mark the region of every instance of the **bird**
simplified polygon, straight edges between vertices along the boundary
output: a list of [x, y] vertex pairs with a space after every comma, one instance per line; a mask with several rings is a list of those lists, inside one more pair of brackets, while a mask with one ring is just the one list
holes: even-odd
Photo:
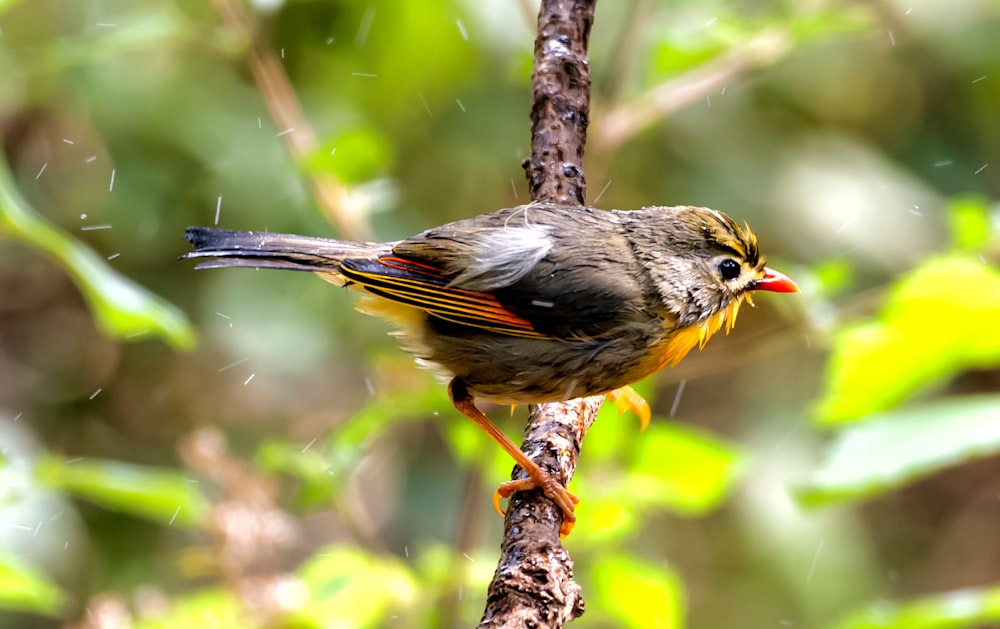
[[568, 535], [574, 526], [577, 498], [554, 476], [534, 463], [476, 405], [477, 400], [509, 405], [554, 402], [601, 394], [639, 413], [644, 428], [649, 421], [649, 407], [629, 385], [669, 365], [677, 365], [694, 347], [702, 347], [719, 329], [731, 330], [743, 302], [752, 304], [752, 292], [798, 293], [800, 287], [785, 274], [767, 267], [754, 232], [719, 210], [692, 206], [658, 206], [632, 210], [611, 210], [537, 202], [460, 219], [395, 242], [355, 242], [288, 234], [189, 227], [185, 234], [193, 249], [181, 258], [205, 258], [194, 268], [246, 267], [314, 272], [328, 282], [361, 293], [357, 309], [390, 321], [403, 348], [447, 381], [451, 403], [496, 441], [528, 476], [500, 484], [493, 498], [496, 507], [514, 492], [539, 488], [562, 510], [561, 535]]

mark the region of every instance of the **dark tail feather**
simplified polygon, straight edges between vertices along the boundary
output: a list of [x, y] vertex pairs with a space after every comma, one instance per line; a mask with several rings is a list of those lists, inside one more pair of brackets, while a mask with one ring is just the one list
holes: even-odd
[[203, 227], [188, 227], [185, 236], [195, 250], [180, 257], [184, 259], [208, 257], [217, 259], [198, 263], [196, 269], [234, 267], [270, 268], [305, 271], [337, 271], [344, 258], [365, 258], [388, 254], [390, 250], [390, 245], [375, 243], [357, 243], [321, 238], [263, 232], [241, 232]]

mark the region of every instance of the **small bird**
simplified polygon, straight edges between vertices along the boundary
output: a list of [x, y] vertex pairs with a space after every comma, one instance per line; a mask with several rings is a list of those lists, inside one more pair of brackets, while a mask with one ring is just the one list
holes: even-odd
[[508, 404], [552, 402], [603, 394], [638, 411], [644, 426], [649, 421], [649, 407], [628, 385], [682, 359], [694, 346], [702, 347], [719, 328], [732, 329], [741, 304], [756, 290], [790, 293], [800, 290], [790, 278], [765, 266], [755, 233], [720, 211], [699, 207], [654, 207], [625, 211], [534, 203], [456, 221], [396, 242], [371, 243], [262, 232], [241, 232], [190, 226], [185, 236], [195, 249], [183, 258], [211, 258], [195, 268], [243, 267], [311, 271], [331, 283], [361, 292], [358, 309], [388, 320], [399, 329], [394, 334], [417, 361], [449, 379], [449, 394], [454, 406], [486, 432], [515, 460], [529, 478], [500, 484], [493, 504], [517, 491], [539, 488], [562, 509], [562, 535], [573, 529], [577, 499], [559, 480], [533, 462], [475, 405], [476, 399]]

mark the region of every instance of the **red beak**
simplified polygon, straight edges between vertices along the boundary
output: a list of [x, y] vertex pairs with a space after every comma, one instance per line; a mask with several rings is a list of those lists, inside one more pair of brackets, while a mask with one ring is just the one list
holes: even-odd
[[752, 286], [752, 290], [763, 290], [781, 293], [793, 293], [800, 292], [798, 285], [790, 278], [782, 273], [766, 267], [764, 269], [764, 277], [756, 282]]

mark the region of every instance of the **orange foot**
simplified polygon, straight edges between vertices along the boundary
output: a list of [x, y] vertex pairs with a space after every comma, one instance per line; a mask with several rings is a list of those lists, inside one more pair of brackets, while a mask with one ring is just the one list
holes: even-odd
[[621, 413], [628, 411], [632, 411], [639, 417], [640, 421], [641, 430], [645, 430], [649, 425], [651, 418], [651, 410], [648, 403], [628, 385], [606, 393], [606, 397], [619, 406]]
[[567, 537], [574, 527], [576, 519], [575, 512], [575, 506], [579, 503], [579, 499], [576, 495], [569, 491], [553, 476], [545, 473], [544, 482], [540, 484], [531, 478], [526, 478], [504, 482], [499, 485], [493, 497], [493, 504], [498, 513], [503, 516], [505, 512], [501, 504], [501, 499], [508, 499], [514, 492], [531, 490], [540, 488], [547, 497], [554, 501], [563, 513], [563, 519], [560, 531], [560, 537]]

